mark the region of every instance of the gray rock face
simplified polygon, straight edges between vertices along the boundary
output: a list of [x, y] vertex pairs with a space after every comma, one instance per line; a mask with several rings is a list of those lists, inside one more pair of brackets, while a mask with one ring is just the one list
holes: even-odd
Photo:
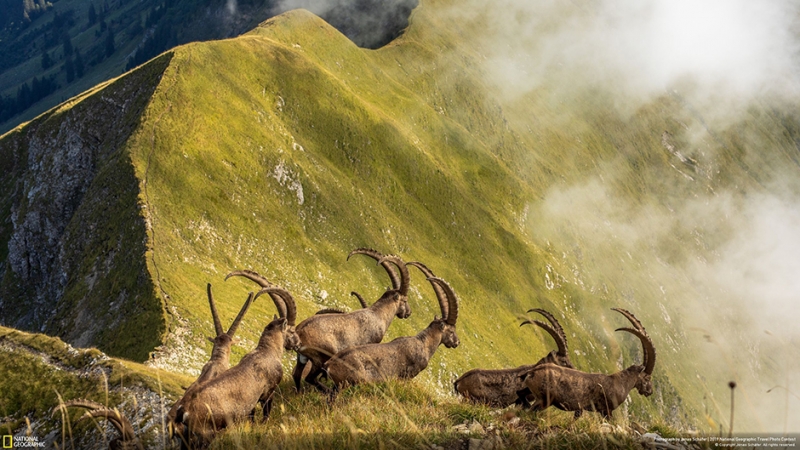
[[8, 261], [10, 268], [21, 282], [32, 287], [37, 306], [18, 318], [14, 326], [27, 328], [41, 326], [47, 315], [46, 305], [62, 296], [68, 275], [61, 269], [62, 265], [59, 257], [63, 252], [63, 236], [68, 223], [72, 218], [96, 172], [96, 163], [99, 141], [82, 139], [83, 126], [73, 112], [62, 121], [58, 129], [43, 135], [29, 132], [30, 137], [27, 147], [27, 172], [22, 184], [23, 199], [12, 210], [13, 232], [8, 244]]
[[[144, 261], [145, 226], [137, 202], [139, 186], [129, 157], [124, 150], [125, 143], [132, 134], [170, 59], [168, 54], [67, 107], [53, 110], [22, 127], [0, 138], [0, 155], [13, 163], [11, 169], [0, 177], [1, 213], [0, 245], [7, 245], [7, 256], [0, 273], [0, 321], [13, 327], [56, 334], [77, 345], [96, 345], [116, 355], [121, 353], [98, 340], [99, 333], [122, 327], [121, 313], [131, 307], [126, 302], [149, 302], [129, 292], [136, 286], [116, 286], [116, 298], [109, 298], [107, 283], [98, 282], [114, 276], [122, 269], [138, 271], [138, 276], [128, 277], [127, 284], [141, 284], [140, 278], [148, 278]], [[159, 301], [151, 293], [149, 303]], [[141, 260], [138, 264], [130, 258]]]

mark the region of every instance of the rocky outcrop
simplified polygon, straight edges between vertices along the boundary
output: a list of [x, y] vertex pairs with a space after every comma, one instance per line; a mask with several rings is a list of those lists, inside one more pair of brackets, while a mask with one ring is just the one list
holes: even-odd
[[138, 203], [139, 184], [124, 145], [140, 122], [141, 117], [171, 56], [164, 56], [82, 98], [75, 99], [0, 138], [0, 154], [12, 164], [1, 180], [3, 213], [0, 245], [7, 247], [0, 286], [0, 322], [18, 328], [55, 334], [78, 346], [95, 345], [112, 354], [141, 360], [158, 344], [159, 332], [141, 333], [141, 321], [137, 328], [126, 324], [125, 313], [142, 315], [149, 325], [164, 328], [160, 302], [155, 295], [145, 264], [146, 230]]

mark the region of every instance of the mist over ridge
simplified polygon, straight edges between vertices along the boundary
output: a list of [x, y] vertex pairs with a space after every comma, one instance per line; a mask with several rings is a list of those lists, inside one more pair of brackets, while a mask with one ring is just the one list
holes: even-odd
[[[785, 419], [794, 424], [800, 402], [785, 392], [766, 396], [766, 389], [785, 384], [796, 393], [800, 382], [800, 283], [800, 177], [800, 141], [781, 149], [770, 134], [778, 131], [800, 96], [800, 6], [788, 1], [747, 2], [743, 1], [510, 1], [450, 8], [450, 19], [469, 22], [476, 31], [472, 41], [481, 55], [487, 84], [496, 86], [497, 98], [527, 140], [533, 160], [539, 160], [549, 141], [561, 143], [565, 157], [578, 167], [589, 165], [547, 188], [542, 199], [531, 201], [527, 228], [534, 241], [548, 248], [560, 263], [545, 281], [558, 279], [578, 285], [589, 296], [599, 296], [607, 285], [616, 284], [622, 297], [610, 301], [661, 311], [661, 342], [673, 342], [669, 329], [681, 329], [677, 349], [695, 349], [698, 378], [708, 376], [710, 394], [724, 395], [724, 378], [748, 380], [740, 384], [749, 406], [745, 430], [782, 432]], [[614, 135], [603, 127], [639, 129], [639, 119], [659, 110], [672, 116], [677, 129], [650, 119], [640, 130], [652, 135], [649, 141], [597, 141], [596, 133]], [[631, 158], [666, 159], [667, 173], [622, 169]], [[582, 161], [578, 153], [599, 145], [615, 146], [620, 154]], [[649, 177], [638, 183], [640, 191], [628, 191], [637, 176]], [[708, 401], [709, 408], [723, 410], [725, 401]], [[791, 397], [789, 411], [783, 409], [783, 396]]]
[[686, 0], [606, 1], [499, 0], [491, 3], [474, 2], [450, 10], [453, 20], [464, 20], [474, 24], [475, 39], [486, 53], [486, 72], [508, 96], [521, 95], [552, 80], [564, 77], [565, 88], [576, 87], [573, 83], [602, 88], [640, 98], [660, 94], [686, 78], [696, 85], [701, 99], [720, 94], [746, 102], [763, 94], [796, 95], [800, 60], [798, 35], [800, 23], [800, 6], [788, 0], [767, 0], [762, 2], [711, 0], [696, 2]]

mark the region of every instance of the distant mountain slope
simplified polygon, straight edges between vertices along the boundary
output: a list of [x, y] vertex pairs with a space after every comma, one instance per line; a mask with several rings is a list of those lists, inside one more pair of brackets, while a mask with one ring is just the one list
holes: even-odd
[[232, 37], [248, 31], [264, 20], [291, 8], [312, 8], [361, 47], [379, 48], [398, 36], [407, 27], [410, 11], [417, 5], [417, 0], [367, 0], [339, 2], [328, 5], [310, 1], [196, 0], [147, 0], [135, 2], [124, 2], [113, 0], [5, 0], [0, 3], [0, 134], [77, 94], [140, 64], [175, 46], [189, 42]]
[[[791, 108], [757, 104], [744, 120], [714, 129], [678, 95], [663, 95], [625, 115], [613, 107], [616, 99], [599, 90], [580, 90], [556, 103], [545, 85], [524, 98], [502, 99], [483, 75], [482, 48], [469, 40], [468, 24], [452, 25], [441, 13], [448, 3], [431, 1], [416, 8], [405, 36], [376, 52], [360, 49], [321, 19], [303, 10], [282, 14], [237, 39], [184, 45], [0, 138], [3, 165], [1, 248], [6, 248], [0, 304], [4, 323], [63, 336], [66, 340], [142, 361], [155, 350], [148, 364], [190, 374], [200, 368], [209, 347], [204, 338], [211, 328], [205, 297], [205, 283], [213, 283], [222, 315], [232, 318], [253, 285], [223, 278], [231, 269], [254, 269], [295, 294], [301, 319], [323, 307], [352, 305], [351, 289], [375, 300], [388, 281], [369, 258], [344, 258], [353, 247], [368, 246], [425, 263], [454, 287], [461, 299], [458, 350], [441, 349], [421, 378], [441, 393], [451, 393], [453, 378], [470, 367], [504, 367], [536, 360], [554, 345], [545, 333], [517, 326], [525, 310], [538, 306], [555, 312], [569, 334], [574, 364], [586, 370], [611, 372], [640, 359], [640, 344], [613, 331], [626, 322], [609, 307], [629, 307], [645, 324], [659, 351], [652, 398], [633, 395], [623, 411], [638, 420], [662, 420], [684, 426], [705, 426], [703, 415], [716, 420], [726, 417], [720, 404], [706, 399], [721, 394], [728, 367], [704, 365], [707, 350], [692, 325], [719, 304], [707, 299], [719, 293], [697, 286], [687, 261], [712, 260], [733, 230], [730, 222], [699, 214], [697, 223], [669, 214], [723, 190], [730, 193], [732, 211], [746, 197], [768, 191], [778, 174], [796, 174], [800, 121]], [[421, 274], [412, 269], [411, 319], [393, 322], [388, 338], [416, 333], [438, 314], [435, 298]], [[242, 322], [240, 355], [256, 338], [275, 308], [261, 299]], [[761, 373], [762, 356], [750, 354], [746, 373]], [[629, 221], [627, 206], [640, 213]], [[706, 147], [694, 147], [696, 134]], [[734, 311], [725, 320], [742, 320]]]

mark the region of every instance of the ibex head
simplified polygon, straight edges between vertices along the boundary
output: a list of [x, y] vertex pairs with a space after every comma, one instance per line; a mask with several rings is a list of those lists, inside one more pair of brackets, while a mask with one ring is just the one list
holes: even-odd
[[636, 384], [635, 387], [639, 393], [644, 396], [648, 396], [652, 395], [653, 391], [652, 380], [651, 374], [646, 373], [643, 366], [641, 372]]
[[618, 308], [611, 308], [627, 318], [633, 326], [633, 328], [623, 327], [614, 331], [625, 331], [635, 335], [641, 340], [643, 346], [644, 358], [643, 364], [634, 366], [630, 369], [639, 371], [635, 387], [639, 393], [644, 396], [649, 396], [653, 394], [652, 377], [652, 373], [655, 365], [656, 353], [653, 343], [642, 324], [633, 314], [626, 310]]
[[[442, 290], [436, 289], [437, 296], [442, 312], [442, 318], [434, 320], [435, 326], [441, 330], [442, 334], [441, 343], [448, 348], [454, 348], [461, 344], [456, 332], [456, 323], [458, 315], [458, 309], [459, 303], [456, 295], [449, 284], [441, 278], [433, 277], [428, 277], [428, 279], [434, 287], [438, 287]], [[446, 299], [439, 297], [442, 291]]]
[[296, 312], [296, 305], [291, 294], [283, 288], [273, 286], [263, 289], [256, 294], [254, 300], [264, 293], [269, 294], [274, 300], [280, 316], [267, 325], [265, 332], [269, 331], [269, 327], [281, 326], [281, 331], [284, 335], [284, 349], [291, 351], [299, 349], [301, 345], [300, 339], [295, 330]]

